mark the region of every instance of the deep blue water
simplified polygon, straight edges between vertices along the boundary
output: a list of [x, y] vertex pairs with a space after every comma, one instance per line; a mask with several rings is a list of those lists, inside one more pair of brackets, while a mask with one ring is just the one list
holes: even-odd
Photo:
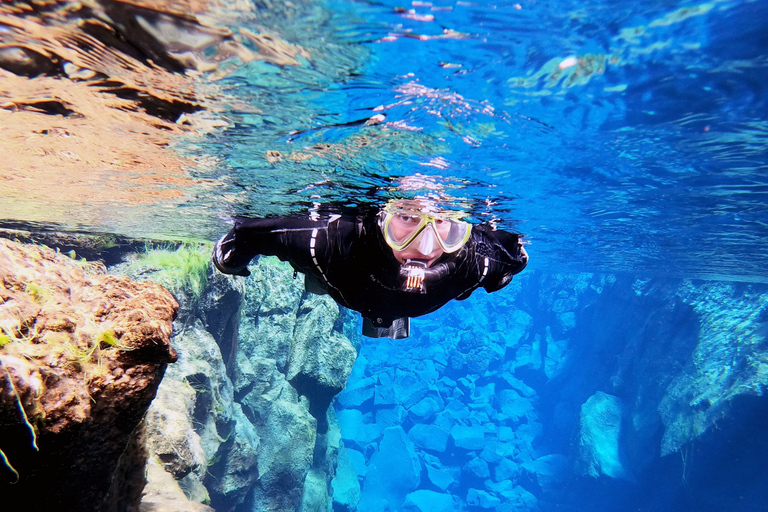
[[[530, 243], [531, 268], [589, 271], [628, 272], [764, 281], [768, 233], [768, 181], [765, 156], [768, 8], [764, 2], [438, 2], [331, 2], [327, 3], [333, 14], [315, 33], [298, 37], [310, 46], [310, 60], [280, 69], [264, 63], [251, 64], [224, 82], [229, 92], [265, 111], [265, 115], [243, 115], [232, 109], [236, 127], [223, 133], [218, 145], [227, 165], [221, 171], [234, 187], [229, 212], [259, 215], [305, 211], [313, 203], [376, 204], [399, 194], [400, 180], [422, 175], [428, 189], [447, 205], [468, 211], [475, 222], [494, 220], [501, 227], [522, 232]], [[298, 161], [265, 162], [266, 150], [314, 157]], [[385, 122], [371, 126], [355, 123], [385, 113]]]

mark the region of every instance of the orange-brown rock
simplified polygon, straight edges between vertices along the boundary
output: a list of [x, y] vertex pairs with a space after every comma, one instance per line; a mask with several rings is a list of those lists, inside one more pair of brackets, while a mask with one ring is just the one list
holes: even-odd
[[96, 264], [76, 261], [47, 248], [0, 240], [0, 448], [8, 463], [0, 462], [0, 487], [5, 504], [27, 503], [32, 510], [127, 510], [138, 504], [140, 485], [134, 495], [111, 501], [110, 507], [102, 508], [114, 479], [119, 460], [155, 394], [167, 364], [177, 358], [168, 341], [178, 306], [169, 292], [152, 282], [137, 283], [125, 277], [108, 275]]

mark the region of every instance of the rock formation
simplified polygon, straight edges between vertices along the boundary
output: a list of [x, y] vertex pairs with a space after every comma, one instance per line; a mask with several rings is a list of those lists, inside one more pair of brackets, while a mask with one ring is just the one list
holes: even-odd
[[[230, 277], [214, 272], [205, 258], [207, 282], [196, 296], [187, 285], [174, 286], [161, 267], [151, 265], [148, 258], [114, 267], [110, 270], [169, 285], [182, 305], [171, 342], [178, 353], [178, 361], [169, 369], [147, 416], [147, 448], [149, 452], [149, 481], [141, 507], [143, 511], [179, 511], [210, 504], [216, 511], [243, 510], [325, 512], [335, 491], [330, 482], [337, 472], [341, 439], [330, 401], [345, 385], [357, 354], [337, 305], [328, 297], [305, 295], [303, 279], [295, 279], [291, 267], [272, 258], [263, 258], [251, 268], [250, 278]], [[347, 503], [356, 503], [354, 487], [339, 490]], [[171, 496], [166, 492], [171, 480], [178, 489]], [[354, 475], [346, 461], [345, 473]], [[193, 250], [182, 246], [177, 252]]]
[[0, 445], [5, 463], [0, 465], [0, 481], [4, 504], [23, 503], [36, 510], [118, 511], [136, 509], [143, 484], [144, 450], [140, 441], [143, 431], [142, 419], [156, 392], [168, 364], [177, 358], [168, 341], [178, 304], [164, 288], [152, 283], [137, 283], [125, 277], [104, 274], [103, 266], [77, 261], [46, 248], [26, 246], [0, 239]]
[[[467, 301], [452, 303], [433, 316], [414, 320], [418, 327], [407, 342], [384, 340], [364, 344], [349, 382], [336, 403], [345, 449], [361, 483], [359, 510], [427, 510], [426, 499], [447, 510], [530, 511], [568, 510], [635, 511], [686, 509], [706, 511], [758, 509], [765, 500], [768, 475], [761, 462], [768, 454], [762, 426], [768, 416], [768, 404], [763, 395], [768, 382], [767, 287], [759, 284], [691, 281], [588, 274], [570, 275], [530, 272], [514, 280], [508, 289], [493, 295], [475, 294]], [[405, 431], [413, 445], [403, 444], [397, 474], [379, 469], [392, 451], [392, 432]], [[415, 458], [420, 461], [420, 476], [404, 483]], [[444, 495], [459, 499], [454, 509]], [[339, 475], [347, 488], [350, 477]]]

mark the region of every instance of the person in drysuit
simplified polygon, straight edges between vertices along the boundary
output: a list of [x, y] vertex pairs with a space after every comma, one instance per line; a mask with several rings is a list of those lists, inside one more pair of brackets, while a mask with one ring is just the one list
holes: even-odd
[[410, 318], [433, 312], [452, 299], [464, 300], [481, 285], [489, 293], [505, 287], [527, 264], [528, 256], [519, 235], [493, 229], [485, 225], [471, 225], [423, 200], [401, 200], [391, 203], [383, 210], [354, 215], [332, 215], [320, 220], [285, 217], [259, 219], [234, 217], [234, 228], [216, 243], [213, 255], [214, 265], [223, 273], [248, 276], [247, 264], [257, 255], [273, 255], [291, 264], [296, 271], [304, 273], [307, 292], [328, 294], [341, 305], [359, 312], [363, 315], [363, 335], [372, 337], [406, 338], [410, 331]]

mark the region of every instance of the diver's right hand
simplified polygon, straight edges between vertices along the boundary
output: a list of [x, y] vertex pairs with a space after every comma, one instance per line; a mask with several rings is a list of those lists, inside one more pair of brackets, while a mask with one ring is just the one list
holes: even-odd
[[232, 266], [228, 265], [235, 254], [235, 237], [230, 233], [220, 239], [215, 245], [212, 257], [212, 260], [216, 268], [223, 273], [228, 274], [246, 277], [250, 275], [247, 265], [236, 265]]

